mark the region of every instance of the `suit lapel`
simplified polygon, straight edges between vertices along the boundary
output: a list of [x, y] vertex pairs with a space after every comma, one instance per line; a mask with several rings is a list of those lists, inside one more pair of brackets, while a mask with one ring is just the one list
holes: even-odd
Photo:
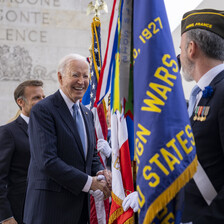
[[85, 106], [80, 103], [80, 107], [82, 114], [84, 120], [85, 126], [87, 137], [87, 157], [88, 159], [88, 155], [90, 150], [90, 129], [88, 128], [88, 124], [92, 122], [92, 121], [89, 120], [89, 112], [86, 108]]
[[19, 115], [17, 119], [16, 118], [16, 122], [19, 126], [24, 132], [28, 137], [28, 125], [23, 118]]
[[60, 115], [61, 118], [68, 127], [74, 136], [77, 143], [78, 143], [79, 147], [78, 147], [83, 157], [84, 158], [85, 158], [83, 149], [80, 137], [79, 136], [78, 131], [73, 118], [66, 104], [59, 91], [58, 91], [54, 94], [55, 98], [54, 100], [54, 104], [56, 108], [56, 109]]
[[[224, 80], [224, 71], [221, 72], [213, 79], [209, 85], [210, 86], [212, 87], [214, 91], [213, 94], [213, 95], [215, 94], [216, 84], [220, 82], [223, 78]], [[209, 105], [209, 103], [212, 98], [212, 95], [211, 97], [203, 98], [202, 96], [198, 104], [198, 106], [205, 106]], [[196, 111], [194, 109], [194, 111], [190, 119], [192, 127], [193, 125], [196, 121], [193, 120], [193, 118], [195, 114], [194, 112]]]

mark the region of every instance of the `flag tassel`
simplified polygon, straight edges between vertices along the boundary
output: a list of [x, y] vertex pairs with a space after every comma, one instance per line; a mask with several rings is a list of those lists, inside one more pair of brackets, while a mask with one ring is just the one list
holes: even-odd
[[164, 208], [168, 203], [171, 200], [175, 197], [177, 191], [179, 191], [193, 176], [197, 169], [197, 157], [196, 155], [194, 159], [192, 162], [180, 176], [171, 184], [169, 188], [168, 188], [157, 198], [156, 199], [147, 210], [145, 218], [143, 224], [147, 224], [152, 222], [155, 217], [161, 210], [161, 208]]

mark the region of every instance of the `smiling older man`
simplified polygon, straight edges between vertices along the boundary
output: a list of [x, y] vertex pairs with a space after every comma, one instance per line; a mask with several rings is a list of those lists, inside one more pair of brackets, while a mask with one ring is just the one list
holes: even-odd
[[24, 222], [27, 224], [43, 224], [62, 223], [83, 224], [89, 222], [89, 190], [100, 190], [104, 193], [105, 197], [109, 197], [110, 191], [105, 180], [97, 180], [97, 172], [104, 169], [99, 160], [95, 146], [95, 135], [93, 119], [93, 114], [85, 107], [79, 101], [83, 96], [89, 85], [89, 65], [85, 57], [75, 54], [71, 54], [66, 56], [60, 61], [58, 69], [58, 78], [60, 86], [60, 90], [50, 96], [33, 108], [30, 118], [29, 132], [31, 147], [31, 159], [28, 176], [29, 181], [25, 205]]

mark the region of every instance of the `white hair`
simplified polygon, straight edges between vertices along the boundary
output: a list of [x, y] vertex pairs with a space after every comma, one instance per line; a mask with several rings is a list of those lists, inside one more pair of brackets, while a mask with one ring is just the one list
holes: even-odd
[[72, 53], [68, 55], [67, 55], [61, 59], [58, 65], [58, 72], [60, 72], [62, 76], [63, 75], [64, 75], [65, 70], [67, 65], [72, 61], [78, 60], [79, 61], [85, 62], [88, 66], [89, 69], [90, 67], [90, 66], [87, 60], [87, 58], [81, 55]]

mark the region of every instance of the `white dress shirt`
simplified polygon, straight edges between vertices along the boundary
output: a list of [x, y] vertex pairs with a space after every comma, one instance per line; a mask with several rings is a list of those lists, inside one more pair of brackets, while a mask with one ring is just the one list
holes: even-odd
[[20, 116], [24, 119], [27, 124], [29, 124], [29, 120], [30, 118], [29, 117], [25, 115], [21, 112]]
[[[60, 88], [59, 91], [67, 106], [72, 116], [73, 116], [73, 111], [72, 107], [74, 104], [75, 103], [71, 101], [64, 93]], [[86, 183], [83, 189], [81, 190], [84, 192], [88, 192], [90, 189], [92, 182], [92, 177], [88, 175], [88, 178]], [[80, 112], [79, 99], [76, 103], [79, 109], [78, 110], [79, 114], [80, 113], [82, 120], [84, 128], [85, 133], [86, 133], [86, 129], [82, 115], [81, 110]], [[86, 152], [88, 152], [87, 149], [88, 151], [87, 142], [87, 135], [85, 135], [85, 138]]]
[[214, 78], [222, 71], [224, 70], [224, 64], [219, 64], [221, 65], [218, 65], [209, 70], [208, 72], [203, 75], [197, 83], [197, 84], [202, 91], [199, 92], [196, 98], [196, 102], [195, 107], [197, 106], [202, 96], [202, 92], [205, 88], [205, 87], [209, 85]]

